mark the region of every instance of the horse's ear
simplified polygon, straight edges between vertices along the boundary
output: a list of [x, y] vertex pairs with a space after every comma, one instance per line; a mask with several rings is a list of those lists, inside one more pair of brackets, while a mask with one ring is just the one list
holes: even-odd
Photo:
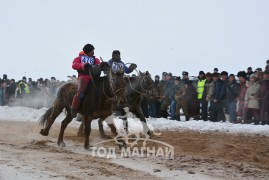
[[142, 73], [139, 69], [139, 74], [143, 74]]
[[149, 73], [150, 72], [146, 71], [145, 75], [149, 75]]

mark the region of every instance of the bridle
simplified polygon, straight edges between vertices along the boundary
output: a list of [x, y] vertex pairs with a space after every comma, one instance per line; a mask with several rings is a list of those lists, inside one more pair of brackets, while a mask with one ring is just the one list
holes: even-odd
[[150, 94], [149, 91], [154, 86], [153, 84], [151, 85], [146, 89], [145, 89], [143, 84], [145, 83], [145, 77], [143, 77], [140, 75], [142, 77], [139, 77], [139, 83], [140, 87], [144, 92], [139, 91], [134, 88], [130, 80], [130, 78], [131, 77], [127, 76], [131, 89], [142, 95], [144, 95], [148, 96]]
[[109, 80], [109, 84], [112, 94], [113, 94], [112, 97], [110, 97], [106, 94], [105, 89], [105, 82], [103, 82], [103, 93], [104, 95], [107, 99], [107, 101], [114, 101], [115, 99], [115, 94], [122, 90], [125, 90], [125, 88], [120, 88], [115, 91], [114, 90], [114, 83], [113, 79], [110, 79], [114, 76], [112, 76], [112, 72], [110, 68], [109, 73], [109, 78], [108, 76]]

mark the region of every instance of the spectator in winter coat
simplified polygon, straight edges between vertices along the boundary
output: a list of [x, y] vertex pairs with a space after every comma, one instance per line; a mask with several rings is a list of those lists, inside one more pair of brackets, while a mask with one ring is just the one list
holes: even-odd
[[247, 88], [246, 84], [247, 74], [246, 75], [245, 71], [239, 71], [237, 75], [240, 83], [239, 94], [238, 98], [236, 99], [238, 100], [237, 105], [237, 123], [241, 123], [243, 119], [244, 111], [244, 103], [245, 95]]
[[175, 93], [176, 109], [175, 116], [176, 114], [176, 120], [178, 121], [182, 120], [180, 118], [180, 109], [182, 108], [184, 113], [186, 117], [187, 122], [188, 121], [190, 117], [188, 109], [188, 104], [183, 99], [183, 95], [185, 95], [186, 91], [186, 89], [185, 84], [182, 83], [181, 78], [182, 77], [176, 77], [175, 81], [175, 85], [174, 89]]
[[[249, 112], [254, 116], [254, 122], [255, 124], [259, 124], [260, 120], [259, 115], [260, 117], [260, 101], [259, 97], [260, 91], [260, 85], [257, 81], [256, 75], [255, 74], [251, 74], [249, 78], [250, 79], [249, 86], [247, 89], [245, 96], [245, 103], [244, 108], [245, 106], [244, 118], [245, 122], [247, 122], [251, 123], [252, 121], [248, 119], [246, 114]], [[252, 119], [252, 116], [249, 117]]]
[[173, 89], [174, 85], [174, 81], [172, 79], [172, 75], [171, 73], [167, 73], [166, 77], [166, 81], [165, 79], [162, 89], [163, 87], [163, 90], [161, 96], [162, 100], [161, 109], [161, 115], [162, 117], [167, 118], [168, 114], [167, 112], [168, 108], [171, 104], [171, 102], [174, 98], [174, 91]]
[[78, 83], [79, 83], [77, 92], [73, 98], [71, 109], [71, 113], [73, 118], [75, 118], [77, 116], [77, 112], [79, 105], [83, 98], [84, 98], [87, 86], [92, 78], [94, 78], [90, 75], [89, 70], [89, 68], [94, 67], [92, 66], [100, 65], [100, 60], [94, 56], [94, 46], [90, 44], [86, 44], [83, 48], [83, 51], [78, 54], [80, 55], [73, 60], [72, 68], [78, 72]]
[[155, 77], [154, 86], [156, 90], [157, 94], [157, 98], [150, 99], [149, 104], [149, 116], [155, 118], [156, 118], [161, 115], [159, 114], [160, 110], [160, 100], [159, 102], [160, 91], [159, 86], [160, 78], [157, 74]]
[[188, 119], [189, 121], [190, 117], [194, 117], [198, 116], [200, 112], [199, 103], [198, 99], [197, 98], [197, 92], [195, 87], [192, 83], [191, 81], [185, 81], [185, 94], [183, 96], [183, 100], [187, 105], [188, 110], [185, 111], [190, 113], [185, 114], [186, 118], [187, 121]]
[[269, 60], [267, 60], [266, 64], [267, 64], [265, 68], [265, 71], [269, 71]]
[[252, 70], [252, 67], [248, 67], [247, 72], [247, 80], [249, 80], [250, 75], [254, 73]]
[[208, 101], [213, 100], [212, 97], [213, 99], [214, 91], [214, 82], [212, 78], [212, 74], [209, 72], [205, 75], [206, 79], [206, 82], [205, 86], [204, 95], [202, 96], [206, 97], [206, 101], [210, 102]]
[[219, 77], [219, 73], [213, 73], [213, 78], [215, 90], [214, 88], [214, 99], [211, 103], [212, 106], [211, 109], [213, 111], [212, 116], [213, 116], [212, 119], [214, 122], [219, 121], [225, 121], [225, 116], [223, 111], [222, 100], [221, 94], [223, 82]]
[[237, 83], [235, 79], [235, 75], [234, 74], [230, 74], [229, 79], [227, 86], [226, 101], [228, 107], [228, 111], [230, 119], [230, 122], [235, 123], [237, 119], [236, 108], [237, 98], [239, 94], [239, 83]]
[[264, 78], [262, 82], [261, 81], [260, 94], [261, 103], [260, 114], [260, 118], [262, 122], [262, 124], [268, 124], [269, 126], [269, 70], [264, 72]]
[[[207, 112], [208, 106], [208, 101], [206, 101], [206, 96], [203, 95], [205, 95], [204, 91], [207, 89], [205, 89], [206, 81], [205, 74], [202, 70], [201, 72], [200, 70], [198, 78], [199, 79], [197, 83], [197, 92], [198, 96], [197, 98], [199, 102], [200, 106], [201, 105], [202, 114], [202, 118], [205, 122], [207, 120], [207, 116], [208, 116]], [[196, 118], [194, 119], [201, 119], [198, 117]]]

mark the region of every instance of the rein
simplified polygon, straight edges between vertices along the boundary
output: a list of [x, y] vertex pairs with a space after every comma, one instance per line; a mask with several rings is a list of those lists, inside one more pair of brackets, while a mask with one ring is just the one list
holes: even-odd
[[129, 76], [127, 76], [131, 89], [132, 89], [138, 93], [142, 95], [148, 95], [147, 92], [153, 85], [152, 85], [147, 89], [144, 88], [142, 84], [141, 79], [143, 77], [140, 77], [139, 82], [141, 89], [145, 92], [141, 92], [135, 89], [132, 84], [130, 80]]

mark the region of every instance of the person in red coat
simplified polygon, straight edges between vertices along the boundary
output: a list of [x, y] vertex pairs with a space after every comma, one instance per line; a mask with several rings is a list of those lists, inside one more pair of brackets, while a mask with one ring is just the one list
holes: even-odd
[[89, 73], [89, 69], [97, 65], [100, 65], [100, 60], [94, 56], [94, 46], [90, 44], [86, 44], [83, 48], [83, 51], [80, 52], [78, 57], [76, 57], [73, 61], [72, 68], [78, 72], [78, 83], [79, 83], [77, 92], [73, 98], [71, 109], [71, 113], [73, 118], [75, 118], [77, 116], [77, 112], [79, 105], [81, 101], [85, 95], [85, 93], [87, 86], [91, 80], [92, 78], [91, 73]]

